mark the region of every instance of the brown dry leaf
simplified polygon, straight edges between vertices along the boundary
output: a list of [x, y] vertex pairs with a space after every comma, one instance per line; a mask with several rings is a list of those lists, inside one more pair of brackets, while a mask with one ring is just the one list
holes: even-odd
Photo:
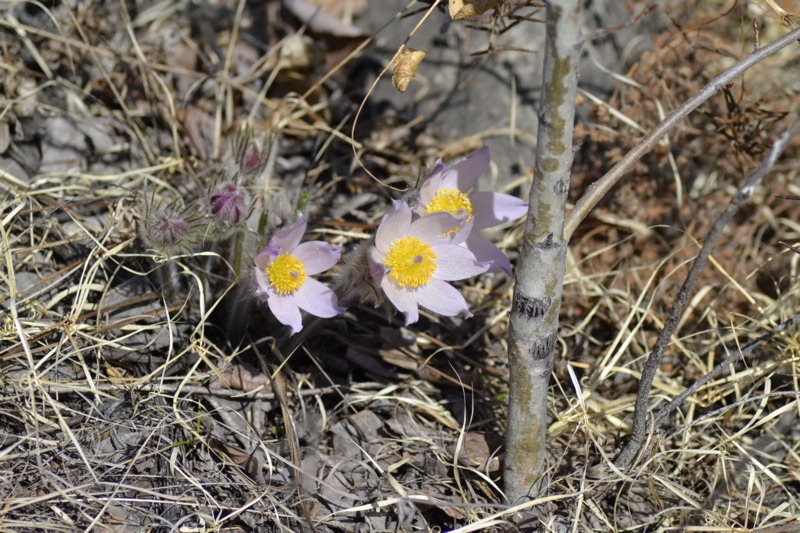
[[303, 23], [308, 25], [309, 29], [314, 33], [330, 35], [336, 37], [360, 37], [365, 34], [360, 29], [345, 23], [336, 17], [328, 13], [320, 7], [314, 5], [306, 0], [284, 0], [283, 5], [288, 10]]
[[392, 83], [401, 93], [405, 92], [409, 84], [415, 77], [418, 66], [427, 54], [423, 51], [416, 50], [411, 48], [406, 48], [401, 51], [395, 62], [394, 74], [392, 78]]
[[218, 377], [213, 379], [209, 384], [209, 388], [214, 389], [224, 389], [228, 388], [250, 392], [263, 388], [272, 389], [267, 383], [268, 380], [266, 376], [260, 372], [255, 373], [244, 366], [239, 364], [235, 364], [221, 371], [219, 375], [222, 379]]
[[403, 459], [407, 460], [408, 464], [433, 477], [443, 478], [447, 475], [448, 469], [446, 465], [439, 459], [433, 451], [429, 449], [412, 452], [404, 452]]
[[[496, 456], [496, 452], [499, 447], [499, 442], [488, 442], [495, 440], [496, 435], [477, 432], [467, 432], [458, 451], [458, 462], [464, 466], [472, 468], [485, 472], [494, 472], [499, 470], [500, 466], [499, 460]], [[447, 447], [449, 453], [454, 454], [456, 450], [456, 444], [452, 444]]]
[[449, 5], [449, 9], [452, 21], [461, 20], [482, 14], [490, 9], [499, 7], [502, 3], [502, 0], [450, 0]]
[[309, 4], [318, 7], [323, 11], [335, 17], [346, 21], [352, 19], [353, 16], [361, 13], [367, 6], [367, 0], [307, 0]]
[[215, 437], [210, 437], [208, 441], [208, 446], [223, 457], [227, 457], [230, 461], [238, 466], [252, 479], [258, 483], [265, 483], [262, 470], [262, 459], [259, 453], [254, 452], [250, 453], [229, 444]]
[[197, 81], [196, 77], [191, 75], [196, 69], [198, 61], [197, 48], [191, 47], [183, 42], [178, 42], [166, 58], [166, 64], [174, 69], [175, 85], [177, 88], [177, 95], [183, 98], [187, 97], [190, 91]]
[[[213, 104], [207, 99], [201, 98], [198, 101], [184, 109], [177, 109], [176, 114], [178, 119], [183, 125], [190, 141], [195, 150], [195, 154], [202, 160], [208, 159], [213, 154], [214, 138], [214, 127]], [[147, 103], [146, 100], [141, 100], [142, 107]]]
[[464, 501], [456, 495], [447, 495], [441, 492], [436, 486], [425, 484], [422, 488], [422, 492], [423, 494], [441, 502], [451, 502], [457, 506], [444, 506], [440, 508], [449, 516], [454, 519], [461, 520], [467, 519], [469, 515], [467, 513], [466, 509], [463, 508]]

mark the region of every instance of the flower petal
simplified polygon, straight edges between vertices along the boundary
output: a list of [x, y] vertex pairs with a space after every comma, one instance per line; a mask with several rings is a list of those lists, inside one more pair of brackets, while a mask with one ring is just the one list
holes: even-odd
[[417, 322], [419, 318], [418, 306], [412, 292], [401, 288], [394, 284], [388, 277], [384, 277], [381, 283], [381, 287], [388, 298], [397, 309], [405, 315], [405, 326]]
[[445, 316], [451, 316], [462, 315], [466, 317], [472, 316], [469, 310], [466, 302], [460, 292], [449, 284], [444, 281], [435, 279], [415, 290], [414, 296], [418, 304], [438, 314]]
[[290, 252], [299, 258], [304, 264], [308, 276], [314, 275], [329, 269], [337, 263], [341, 256], [341, 249], [326, 242], [322, 241], [308, 241], [300, 244]]
[[479, 262], [490, 262], [491, 265], [487, 272], [494, 272], [502, 268], [510, 277], [512, 274], [511, 265], [506, 255], [501, 250], [485, 237], [475, 230], [468, 238], [464, 245], [475, 257]]
[[528, 203], [516, 197], [510, 195], [485, 191], [470, 193], [469, 198], [474, 211], [474, 224], [476, 229], [488, 228], [514, 220], [526, 215], [528, 208]]
[[471, 232], [473, 228], [474, 222], [474, 217], [463, 224], [460, 229], [456, 232], [447, 236], [451, 239], [447, 242], [450, 244], [458, 245], [466, 241]]
[[375, 238], [375, 246], [381, 253], [385, 254], [389, 246], [395, 241], [406, 236], [408, 232], [411, 222], [411, 211], [409, 206], [403, 201], [394, 201], [393, 210], [385, 215], [378, 227]]
[[367, 262], [369, 270], [369, 274], [376, 284], [380, 285], [385, 275], [387, 269], [382, 263], [382, 261], [385, 256], [380, 256], [380, 253], [373, 246], [371, 252], [367, 258]]
[[476, 260], [475, 256], [471, 251], [464, 247], [453, 245], [443, 245], [439, 246], [434, 246], [433, 250], [437, 257], [437, 268], [433, 275], [435, 279], [450, 281], [464, 279], [484, 273], [492, 266], [491, 263], [482, 263]]
[[313, 278], [307, 278], [301, 288], [293, 295], [295, 303], [302, 309], [315, 316], [328, 318], [335, 316], [344, 311], [338, 305], [338, 300], [336, 294], [327, 286]]
[[453, 240], [453, 234], [447, 235], [450, 231], [457, 228], [465, 222], [464, 219], [457, 218], [446, 212], [437, 212], [420, 218], [411, 223], [407, 233], [410, 236], [416, 237], [431, 244], [447, 243]]
[[275, 233], [270, 243], [271, 248], [274, 242], [280, 246], [280, 253], [287, 253], [294, 249], [300, 242], [305, 232], [307, 224], [306, 219], [301, 215], [295, 223], [291, 226]]
[[424, 216], [427, 212], [427, 206], [434, 198], [439, 188], [442, 188], [442, 181], [444, 174], [440, 171], [426, 180], [420, 188], [418, 196], [419, 201], [416, 211], [420, 216]]
[[267, 275], [265, 269], [256, 266], [253, 271], [253, 279], [256, 285], [256, 289], [258, 297], [263, 301], [267, 300], [269, 293], [269, 280]]
[[277, 248], [268, 247], [260, 252], [255, 258], [254, 262], [256, 269], [265, 270], [276, 256], [275, 251]]
[[383, 265], [381, 264], [387, 255], [376, 248], [378, 247], [372, 246], [369, 253], [370, 258], [374, 263]]
[[431, 172], [430, 177], [433, 177], [438, 174], [445, 170], [446, 167], [441, 158], [440, 158], [436, 160], [434, 167]]
[[465, 159], [448, 168], [446, 172], [455, 172], [456, 176], [456, 188], [462, 191], [467, 191], [472, 188], [477, 180], [488, 168], [490, 164], [490, 155], [488, 146], [483, 147]]
[[298, 332], [302, 329], [302, 319], [300, 310], [295, 300], [293, 295], [285, 296], [279, 294], [270, 288], [269, 297], [267, 302], [270, 309], [278, 321], [285, 325], [289, 326], [292, 330], [292, 335]]

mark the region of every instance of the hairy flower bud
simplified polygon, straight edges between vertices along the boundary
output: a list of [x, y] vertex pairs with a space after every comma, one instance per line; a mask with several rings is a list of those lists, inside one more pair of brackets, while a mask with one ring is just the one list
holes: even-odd
[[147, 248], [158, 252], [168, 257], [179, 250], [190, 252], [198, 245], [199, 241], [207, 230], [208, 223], [196, 208], [196, 204], [184, 205], [180, 198], [169, 201], [156, 201], [153, 193], [149, 198], [144, 197], [144, 214], [141, 221], [140, 234]]
[[385, 267], [372, 259], [370, 252], [374, 241], [370, 239], [362, 242], [357, 246], [345, 257], [343, 266], [334, 274], [334, 289], [338, 296], [340, 304], [345, 307], [358, 303], [370, 303], [378, 307], [383, 304], [385, 300], [380, 285], [385, 273]]
[[246, 146], [241, 156], [240, 166], [242, 173], [247, 175], [255, 173], [259, 168], [261, 161], [261, 150], [255, 141], [250, 141]]
[[229, 227], [239, 224], [245, 217], [247, 213], [248, 195], [244, 188], [232, 181], [228, 181], [217, 186], [211, 194], [209, 198], [209, 205], [212, 217], [217, 224], [224, 227]]
[[234, 159], [243, 178], [248, 179], [252, 178], [260, 174], [267, 166], [269, 159], [269, 144], [265, 147], [265, 142], [261, 139], [256, 138], [251, 126], [245, 124], [237, 133], [233, 139], [232, 143], [232, 154]]
[[148, 236], [152, 242], [153, 247], [158, 248], [170, 248], [179, 245], [187, 236], [189, 229], [188, 224], [180, 214], [170, 209], [161, 209], [152, 214], [149, 221], [150, 230]]

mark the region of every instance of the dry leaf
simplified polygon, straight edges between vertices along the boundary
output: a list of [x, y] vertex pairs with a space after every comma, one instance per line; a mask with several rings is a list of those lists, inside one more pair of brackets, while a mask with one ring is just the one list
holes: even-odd
[[308, 3], [320, 8], [323, 11], [338, 19], [348, 21], [352, 19], [354, 15], [359, 14], [366, 9], [368, 4], [367, 0], [307, 0]]
[[360, 37], [365, 34], [359, 28], [343, 22], [339, 19], [316, 6], [306, 0], [284, 0], [282, 5], [302, 22], [308, 25], [310, 30], [315, 33], [331, 35], [337, 37]]
[[405, 48], [400, 53], [395, 63], [394, 74], [392, 78], [392, 83], [401, 93], [405, 92], [410, 82], [416, 75], [417, 68], [426, 55], [426, 52], [417, 50], [410, 48]]
[[[470, 468], [474, 468], [480, 471], [487, 472], [494, 472], [499, 470], [500, 466], [499, 460], [496, 456], [496, 452], [500, 445], [496, 435], [477, 432], [467, 432], [458, 450], [458, 463]], [[454, 454], [457, 447], [455, 443], [447, 447], [449, 453]]]
[[490, 9], [499, 7], [502, 3], [502, 0], [449, 0], [449, 8], [451, 19], [455, 21], [464, 19], [482, 14]]
[[224, 458], [227, 457], [233, 463], [237, 465], [252, 479], [258, 483], [263, 484], [266, 482], [262, 473], [263, 461], [261, 455], [254, 450], [250, 453], [227, 443], [215, 437], [210, 437], [208, 440], [209, 447], [219, 454]]
[[269, 391], [271, 388], [268, 383], [268, 378], [263, 374], [256, 370], [251, 370], [244, 366], [239, 364], [234, 364], [220, 371], [217, 377], [213, 378], [209, 384], [209, 388], [214, 389], [229, 389], [241, 390], [247, 392], [252, 392], [261, 389], [265, 389]]

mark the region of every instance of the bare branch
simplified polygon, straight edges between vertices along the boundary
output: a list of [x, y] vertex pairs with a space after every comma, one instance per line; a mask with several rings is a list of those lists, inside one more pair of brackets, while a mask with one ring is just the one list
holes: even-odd
[[758, 49], [740, 61], [733, 67], [718, 76], [697, 93], [667, 116], [660, 124], [647, 135], [632, 149], [607, 173], [589, 187], [566, 218], [565, 236], [568, 241], [579, 224], [605, 195], [642, 156], [653, 148], [658, 141], [694, 110], [721, 90], [733, 80], [752, 67], [783, 48], [800, 39], [800, 29], [795, 29], [766, 46]]
[[750, 354], [759, 345], [773, 338], [790, 327], [800, 322], [800, 312], [786, 321], [778, 325], [771, 331], [755, 339], [748, 343], [743, 347], [735, 349], [731, 355], [719, 363], [709, 372], [704, 375], [683, 392], [671, 401], [662, 407], [654, 417], [656, 427], [689, 397], [699, 390], [703, 386], [721, 373], [725, 368]]
[[700, 252], [696, 258], [687, 276], [665, 321], [664, 326], [654, 347], [645, 363], [639, 385], [633, 418], [633, 425], [629, 441], [615, 461], [616, 466], [621, 469], [626, 469], [632, 465], [647, 435], [647, 416], [649, 409], [649, 396], [653, 381], [665, 350], [682, 316], [687, 304], [704, 268], [708, 262], [712, 251], [728, 223], [751, 196], [764, 177], [776, 163], [792, 139], [800, 130], [800, 115], [785, 132], [777, 139], [768, 155], [755, 171], [751, 174], [714, 223], [707, 236]]

